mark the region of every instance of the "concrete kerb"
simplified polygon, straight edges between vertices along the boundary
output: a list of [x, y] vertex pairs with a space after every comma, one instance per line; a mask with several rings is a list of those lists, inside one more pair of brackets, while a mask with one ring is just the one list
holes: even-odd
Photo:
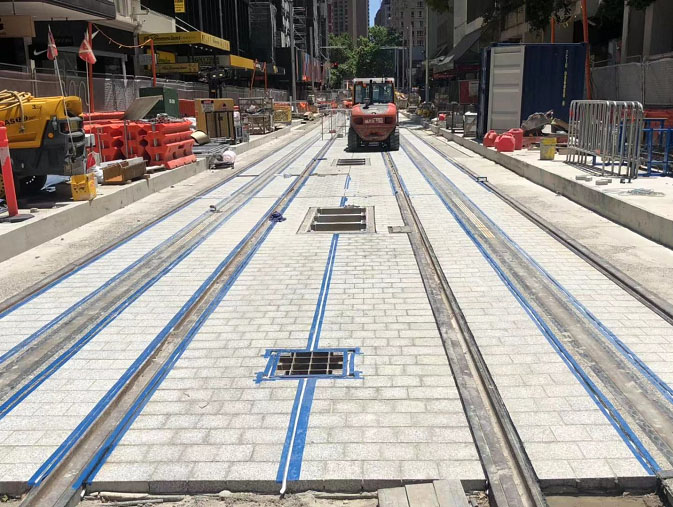
[[673, 248], [673, 220], [661, 216], [605, 193], [511, 156], [485, 147], [481, 144], [430, 124], [430, 131], [460, 145], [487, 159], [492, 161], [535, 183], [563, 196], [592, 211], [645, 237], [669, 248]]
[[[0, 227], [0, 263], [48, 241], [127, 206], [152, 194], [179, 183], [208, 169], [206, 159], [198, 159], [197, 162], [153, 175], [148, 179], [140, 180], [126, 185], [108, 194], [101, 195], [91, 201], [73, 202], [44, 217], [24, 222], [17, 227], [4, 231]], [[283, 128], [261, 138], [255, 139], [247, 143], [235, 146], [235, 151], [239, 155], [291, 133], [293, 129]]]

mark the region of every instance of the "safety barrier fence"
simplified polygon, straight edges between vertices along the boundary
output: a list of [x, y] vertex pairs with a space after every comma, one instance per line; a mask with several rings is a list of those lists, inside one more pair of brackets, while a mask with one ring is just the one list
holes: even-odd
[[666, 119], [656, 118], [644, 118], [644, 124], [642, 146], [642, 152], [644, 161], [644, 165], [648, 176], [673, 176], [673, 128], [666, 128]]
[[326, 135], [329, 137], [346, 137], [350, 123], [351, 109], [342, 109], [333, 108], [329, 109], [321, 110], [321, 133], [323, 140]]
[[638, 102], [625, 102], [590, 100], [572, 101], [570, 109], [570, 117], [567, 162], [583, 165], [600, 166], [601, 175], [611, 175], [631, 179], [637, 178], [641, 162], [640, 148], [644, 123], [644, 113], [642, 104]]
[[657, 59], [606, 66], [595, 66], [592, 70], [592, 79], [593, 97], [602, 100], [637, 101], [643, 104], [648, 108], [659, 107], [673, 107], [673, 86], [671, 86], [671, 75], [673, 75], [673, 57], [662, 57]]

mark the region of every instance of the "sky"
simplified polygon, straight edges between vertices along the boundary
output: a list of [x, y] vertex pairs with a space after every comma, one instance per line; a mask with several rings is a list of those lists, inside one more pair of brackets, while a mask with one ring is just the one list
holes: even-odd
[[370, 26], [374, 25], [375, 16], [379, 8], [380, 8], [381, 0], [369, 0], [369, 20]]

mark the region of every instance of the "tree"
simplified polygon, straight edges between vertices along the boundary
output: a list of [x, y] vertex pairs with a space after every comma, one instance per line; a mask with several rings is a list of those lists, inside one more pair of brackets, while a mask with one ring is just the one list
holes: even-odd
[[[552, 16], [560, 23], [566, 22], [574, 10], [575, 0], [494, 0], [484, 17], [486, 22], [501, 21], [509, 14], [524, 6], [526, 14], [529, 23], [534, 30], [543, 30], [548, 26]], [[430, 8], [438, 12], [447, 11], [451, 8], [448, 0], [425, 0]], [[636, 9], [643, 10], [656, 0], [627, 0], [627, 4]], [[605, 2], [611, 4], [623, 12], [624, 1], [613, 1], [601, 2], [601, 8]], [[603, 15], [599, 12], [599, 16]]]
[[[562, 23], [568, 21], [574, 11], [576, 0], [495, 0], [489, 9], [485, 13], [484, 18], [487, 23], [502, 21], [509, 14], [523, 7], [525, 8], [526, 18], [532, 29], [537, 31], [542, 30], [549, 26], [550, 19], [554, 17], [556, 21]], [[637, 9], [644, 9], [656, 0], [627, 0], [627, 4]], [[431, 7], [434, 4], [442, 4], [443, 0], [426, 0]]]
[[338, 36], [331, 35], [329, 45], [333, 46], [330, 50], [330, 59], [335, 65], [332, 69], [330, 84], [334, 88], [340, 87], [344, 79], [350, 79], [354, 77], [385, 77], [394, 75], [395, 69], [395, 50], [390, 48], [402, 45], [400, 35], [386, 27], [374, 26], [369, 28], [368, 37], [360, 37], [354, 47], [351, 38], [348, 34], [342, 34]]

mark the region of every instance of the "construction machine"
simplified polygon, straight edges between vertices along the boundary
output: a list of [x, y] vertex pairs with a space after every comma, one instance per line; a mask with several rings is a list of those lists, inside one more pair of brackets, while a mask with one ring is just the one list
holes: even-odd
[[399, 150], [398, 112], [395, 100], [394, 78], [356, 78], [353, 82], [353, 103], [350, 126], [348, 134], [348, 151], [356, 151], [359, 147], [374, 143], [394, 151]]
[[[0, 121], [5, 121], [10, 149], [10, 154], [17, 193], [24, 195], [37, 192], [44, 186], [48, 174], [69, 176], [86, 173], [85, 135], [83, 130], [82, 105], [80, 98], [75, 96], [61, 97], [33, 97], [30, 93], [4, 90], [0, 92]], [[4, 185], [0, 176], [0, 198], [5, 198]]]

